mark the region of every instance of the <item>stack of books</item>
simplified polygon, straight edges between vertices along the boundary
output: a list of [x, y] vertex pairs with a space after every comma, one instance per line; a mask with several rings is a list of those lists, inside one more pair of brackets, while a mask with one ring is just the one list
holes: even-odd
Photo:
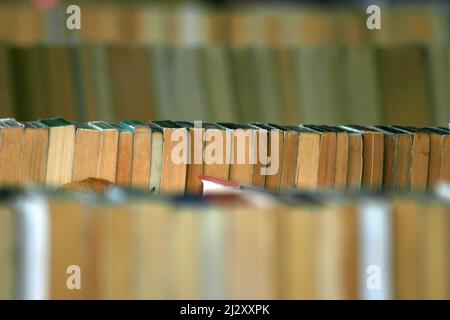
[[293, 194], [280, 197], [259, 194], [209, 197], [203, 198], [149, 199], [148, 195], [114, 189], [104, 197], [72, 193], [18, 192], [3, 190], [0, 207], [0, 298], [43, 299], [337, 299], [449, 299], [450, 207], [449, 201], [432, 194], [387, 194], [383, 196], [331, 194]]
[[101, 121], [93, 121], [85, 123], [71, 123], [59, 118], [20, 123], [13, 119], [0, 119], [0, 185], [25, 185], [34, 184], [56, 187], [90, 178], [103, 179], [122, 186], [144, 189], [153, 193], [202, 194], [201, 175], [276, 192], [294, 190], [336, 189], [341, 190], [425, 190], [443, 182], [450, 182], [450, 130], [443, 127], [366, 126], [346, 125], [337, 126], [317, 125], [282, 126], [274, 124], [254, 123], [247, 124], [155, 121], [144, 124], [137, 121], [123, 121], [116, 125]]
[[[61, 116], [71, 121], [86, 121], [92, 119], [115, 121], [128, 118], [144, 121], [148, 119], [171, 119], [175, 113], [180, 119], [190, 120], [251, 122], [255, 121], [291, 124], [304, 123], [355, 123], [366, 125], [376, 123], [423, 126], [446, 124], [450, 118], [449, 57], [448, 8], [383, 8], [383, 24], [381, 30], [367, 30], [365, 12], [362, 8], [330, 11], [295, 8], [264, 9], [256, 7], [241, 8], [225, 11], [194, 7], [123, 6], [110, 4], [96, 5], [82, 4], [83, 24], [81, 31], [68, 31], [59, 36], [43, 32], [34, 40], [26, 41], [10, 30], [31, 32], [40, 29], [16, 27], [10, 17], [25, 15], [13, 21], [27, 21], [33, 26], [32, 9], [0, 6], [5, 18], [0, 18], [1, 30], [7, 31], [0, 38], [6, 41], [0, 45], [0, 111], [3, 117], [8, 116], [23, 120]], [[53, 21], [40, 21], [38, 25], [54, 25], [65, 18], [57, 16]], [[41, 16], [36, 10], [36, 15], [42, 19], [51, 14]], [[52, 14], [65, 13], [61, 10], [55, 10]]]

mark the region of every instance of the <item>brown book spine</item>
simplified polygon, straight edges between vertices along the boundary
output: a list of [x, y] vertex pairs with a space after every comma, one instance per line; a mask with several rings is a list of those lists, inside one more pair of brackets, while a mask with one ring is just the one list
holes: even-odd
[[133, 136], [133, 154], [132, 165], [131, 186], [137, 188], [148, 189], [149, 184], [150, 172], [151, 146], [151, 132], [150, 128], [146, 127], [139, 127], [135, 128]]
[[118, 148], [117, 157], [117, 165], [115, 181], [118, 184], [125, 187], [130, 186], [131, 180], [131, 176], [133, 153], [133, 136], [132, 132], [128, 131], [120, 131], [119, 134]]

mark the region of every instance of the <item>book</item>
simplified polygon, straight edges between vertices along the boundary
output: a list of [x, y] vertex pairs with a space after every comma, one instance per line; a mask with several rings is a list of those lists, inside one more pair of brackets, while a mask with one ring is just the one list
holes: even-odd
[[75, 142], [73, 164], [72, 181], [80, 181], [84, 179], [93, 177], [93, 178], [97, 177], [100, 158], [101, 132], [85, 123], [78, 123], [76, 126]]
[[203, 125], [205, 129], [204, 157], [204, 166], [203, 170], [204, 174], [208, 176], [225, 180], [228, 180], [231, 160], [231, 150], [230, 146], [231, 138], [230, 133], [222, 127], [218, 125], [208, 123], [204, 123]]
[[162, 171], [163, 157], [163, 134], [158, 128], [154, 128], [150, 123], [152, 129], [152, 139], [151, 146], [152, 144], [151, 159], [151, 163], [149, 183], [149, 190], [156, 194], [160, 194], [160, 187]]
[[318, 183], [321, 136], [319, 132], [302, 127], [302, 130], [299, 135], [298, 144], [296, 178], [295, 188], [299, 190], [306, 189], [316, 190]]
[[98, 281], [98, 297], [101, 299], [118, 300], [118, 299], [135, 298], [136, 292], [135, 271], [133, 268], [135, 261], [134, 251], [136, 242], [135, 237], [137, 225], [134, 220], [134, 212], [130, 206], [119, 205], [98, 209], [94, 206], [93, 210], [99, 210], [104, 213], [95, 217], [97, 219], [96, 224], [97, 228], [91, 231], [99, 233], [94, 235], [91, 244], [98, 247], [98, 255], [89, 257], [96, 260], [94, 266], [98, 267], [94, 271]]
[[158, 128], [161, 133], [162, 131], [163, 143], [162, 172], [161, 176], [160, 189], [160, 193], [179, 193], [184, 194], [186, 186], [189, 138], [188, 131], [184, 128], [171, 121], [155, 121], [151, 123], [153, 128]]
[[38, 121], [24, 122], [24, 135], [22, 157], [22, 162], [20, 168], [20, 176], [19, 180], [21, 185], [33, 184], [44, 185], [46, 178], [47, 162], [49, 142], [49, 134], [48, 127], [43, 123]]
[[0, 43], [0, 84], [0, 111], [3, 117], [15, 117], [14, 98], [14, 89], [13, 78], [11, 72], [11, 50], [9, 46]]
[[336, 147], [337, 149], [336, 140], [336, 133], [326, 127], [311, 125], [302, 125], [302, 126], [319, 134], [320, 136], [319, 158], [318, 160], [319, 164], [317, 182], [317, 188], [332, 188], [335, 183], [336, 155]]
[[199, 177], [203, 172], [204, 163], [203, 159], [204, 145], [203, 140], [205, 129], [200, 126], [196, 126], [195, 122], [189, 122], [178, 121], [175, 123], [187, 129], [189, 134], [189, 140], [188, 161], [186, 177], [186, 194], [195, 195], [201, 194], [202, 190], [202, 183]]
[[384, 118], [384, 123], [390, 124], [423, 126], [430, 121], [430, 115], [428, 111], [428, 105], [430, 105], [430, 93], [425, 79], [427, 78], [426, 59], [426, 53], [423, 47], [417, 46], [400, 46], [391, 48], [380, 48], [377, 52], [377, 59], [380, 70], [379, 78]]
[[356, 229], [356, 211], [352, 208], [342, 208], [325, 210], [318, 215], [316, 224], [317, 232], [324, 235], [316, 242], [315, 266], [316, 266], [318, 288], [316, 292], [316, 298], [321, 299], [353, 299], [357, 297], [357, 279], [356, 275], [357, 265], [357, 251], [356, 240], [357, 236]]
[[24, 132], [22, 124], [11, 118], [7, 118], [3, 119], [0, 119], [0, 164], [1, 162], [0, 171], [0, 185], [8, 185], [13, 186], [19, 183], [22, 154], [22, 144]]
[[435, 187], [437, 185], [442, 181], [446, 181], [450, 178], [441, 176], [442, 170], [446, 170], [445, 162], [446, 154], [445, 149], [449, 147], [447, 147], [448, 133], [438, 128], [429, 127], [422, 129], [429, 134], [430, 144], [429, 162], [428, 173], [428, 177], [427, 184], [429, 188]]
[[[359, 294], [361, 299], [370, 300], [386, 300], [395, 298], [396, 282], [397, 253], [396, 249], [398, 244], [396, 238], [397, 234], [395, 230], [396, 222], [393, 211], [398, 210], [392, 208], [390, 203], [384, 199], [366, 199], [360, 202], [358, 216], [358, 244], [359, 263], [358, 267], [359, 281]], [[379, 239], [375, 242], [371, 239]]]
[[402, 300], [421, 296], [420, 292], [421, 288], [420, 283], [420, 254], [419, 245], [421, 237], [420, 226], [422, 222], [421, 213], [424, 208], [420, 205], [416, 205], [411, 201], [406, 200], [397, 204], [393, 210], [393, 222], [394, 236], [393, 240], [394, 274], [393, 276], [395, 289], [394, 298]]
[[88, 178], [95, 178], [104, 179], [111, 182], [115, 182], [117, 159], [117, 153], [119, 133], [115, 127], [105, 122], [99, 121], [93, 121], [86, 123], [81, 123], [77, 124], [77, 133], [76, 131], [73, 171], [72, 180], [79, 181]]
[[[278, 171], [275, 174], [266, 176], [266, 188], [271, 191], [277, 192], [278, 191], [287, 191], [295, 189], [297, 161], [298, 142], [299, 136], [298, 131], [286, 126], [279, 126], [274, 124], [270, 124], [276, 131], [278, 135], [278, 159], [279, 167]], [[272, 158], [277, 156], [275, 152], [273, 154], [271, 149], [270, 154]], [[271, 146], [272, 144], [273, 134], [269, 136]]]
[[45, 60], [48, 67], [48, 84], [51, 89], [48, 92], [48, 109], [50, 115], [58, 115], [70, 121], [74, 121], [79, 118], [78, 112], [76, 107], [74, 79], [73, 70], [73, 66], [69, 47], [57, 46], [49, 46], [45, 52]]
[[382, 133], [367, 127], [353, 125], [351, 126], [345, 125], [340, 127], [362, 135], [363, 143], [363, 162], [361, 182], [361, 187], [368, 190], [379, 190], [382, 186], [383, 176], [384, 138]]
[[411, 165], [412, 135], [399, 130], [393, 127], [385, 126], [376, 126], [374, 127], [384, 133], [384, 152], [383, 175], [383, 189], [409, 189], [410, 183]]
[[[274, 144], [272, 140], [277, 138], [274, 130], [272, 133], [272, 128], [267, 125], [259, 123], [251, 123], [249, 124], [255, 128], [255, 137], [254, 135], [256, 145], [255, 150], [255, 163], [252, 169], [252, 186], [259, 188], [264, 189], [266, 185], [266, 180], [267, 176], [275, 174], [280, 171], [268, 172], [268, 164], [269, 156], [273, 154], [274, 157], [279, 155], [278, 148], [271, 153], [271, 148]], [[272, 164], [274, 159], [272, 156], [271, 160]], [[276, 160], [279, 164], [279, 159]]]
[[362, 177], [363, 165], [363, 139], [361, 134], [357, 132], [351, 131], [346, 130], [349, 136], [349, 147], [347, 175], [347, 189], [351, 190], [356, 189], [357, 190], [361, 188]]
[[167, 244], [169, 240], [170, 221], [171, 217], [169, 208], [165, 204], [145, 201], [136, 201], [133, 205], [133, 211], [135, 215], [136, 245], [137, 260], [136, 281], [136, 299], [165, 299], [169, 297], [169, 289], [167, 285], [170, 276], [168, 268], [167, 249]]
[[[84, 204], [80, 202], [63, 200], [50, 202], [48, 209], [49, 221], [49, 235], [51, 240], [49, 251], [49, 270], [51, 277], [49, 292], [50, 299], [86, 299], [92, 297], [92, 294], [89, 281], [89, 257], [86, 248], [91, 244], [86, 236], [88, 233], [89, 224], [87, 212], [84, 209]], [[79, 282], [76, 280], [70, 281], [70, 275], [74, 275], [76, 271], [80, 275]], [[76, 266], [72, 270], [71, 266]]]
[[130, 186], [131, 182], [132, 171], [133, 151], [133, 132], [124, 128], [117, 126], [118, 134], [117, 158], [115, 182], [119, 185], [126, 187]]
[[140, 188], [147, 190], [149, 186], [151, 153], [151, 130], [149, 126], [134, 120], [120, 121], [120, 127], [124, 128], [133, 132], [133, 154], [132, 158], [131, 181], [131, 187]]
[[187, 206], [179, 209], [178, 214], [171, 216], [171, 222], [175, 231], [175, 236], [170, 237], [168, 245], [174, 249], [170, 251], [168, 258], [171, 262], [169, 266], [168, 275], [169, 279], [168, 284], [168, 297], [172, 299], [181, 299], [185, 298], [196, 299], [200, 298], [199, 263], [199, 253], [200, 249], [199, 232], [199, 228], [200, 218], [194, 207]]
[[279, 228], [280, 240], [287, 245], [281, 247], [279, 251], [280, 285], [281, 299], [315, 299], [317, 296], [315, 282], [316, 277], [315, 260], [315, 253], [316, 243], [314, 237], [314, 231], [318, 216], [314, 213], [314, 209], [311, 205], [304, 208], [297, 208], [294, 206], [286, 209], [280, 216]]
[[349, 133], [342, 129], [338, 127], [322, 126], [330, 131], [334, 131], [336, 135], [336, 152], [335, 169], [334, 184], [334, 188], [339, 189], [346, 189], [347, 183], [348, 172], [349, 162], [349, 150], [350, 146]]
[[429, 162], [430, 144], [430, 140], [429, 135], [425, 132], [421, 130], [413, 128], [407, 127], [393, 126], [396, 128], [405, 132], [412, 134], [413, 138], [411, 153], [411, 163], [410, 172], [411, 176], [410, 181], [410, 189], [414, 190], [427, 189], [427, 183]]
[[256, 143], [255, 130], [250, 126], [231, 123], [217, 123], [229, 132], [231, 136], [231, 142], [226, 141], [227, 147], [231, 148], [231, 158], [229, 176], [230, 181], [245, 185], [252, 185], [253, 166], [256, 162]]
[[91, 121], [87, 124], [96, 130], [100, 131], [101, 135], [99, 150], [100, 158], [99, 156], [98, 171], [97, 176], [98, 178], [107, 180], [111, 182], [115, 182], [116, 171], [117, 165], [118, 142], [119, 134], [118, 130], [113, 126], [103, 121]]
[[344, 85], [342, 67], [340, 61], [343, 54], [342, 48], [331, 46], [302, 46], [297, 51], [295, 65], [297, 71], [298, 97], [301, 106], [300, 115], [301, 122], [306, 123], [326, 123], [331, 125], [335, 125], [346, 119], [345, 98], [342, 94], [346, 91], [340, 87]]
[[[201, 51], [202, 65], [205, 73], [204, 90], [206, 97], [209, 121], [219, 120], [226, 122], [236, 121], [238, 112], [237, 107], [237, 102], [236, 89], [234, 85], [234, 75], [232, 67], [231, 53], [232, 49], [225, 45], [216, 44], [201, 47]], [[205, 115], [201, 118], [205, 120]]]
[[423, 291], [421, 294], [424, 299], [448, 299], [449, 295], [449, 276], [447, 271], [449, 267], [449, 249], [448, 234], [446, 234], [446, 228], [449, 224], [448, 216], [443, 208], [436, 204], [432, 204], [426, 208], [422, 218], [424, 225], [422, 235], [424, 239], [421, 249], [421, 257], [420, 261], [422, 270], [420, 287]]
[[55, 118], [51, 119], [40, 120], [49, 127], [49, 140], [46, 176], [45, 185], [57, 187], [72, 181], [72, 175], [75, 144], [75, 126], [61, 118]]
[[17, 236], [15, 230], [17, 230], [16, 222], [16, 218], [11, 208], [4, 204], [2, 198], [0, 206], [0, 264], [2, 271], [0, 274], [0, 283], [2, 284], [0, 287], [0, 299], [5, 300], [10, 300], [18, 298], [17, 287], [17, 272], [16, 268], [17, 264], [17, 254], [16, 250]]

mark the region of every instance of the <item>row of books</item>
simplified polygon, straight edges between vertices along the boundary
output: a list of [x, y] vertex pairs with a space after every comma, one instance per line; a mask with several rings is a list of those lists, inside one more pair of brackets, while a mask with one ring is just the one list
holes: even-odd
[[293, 194], [288, 197], [265, 199], [266, 205], [261, 206], [261, 200], [234, 196], [219, 196], [202, 199], [188, 198], [149, 200], [148, 196], [117, 192], [101, 198], [76, 194], [32, 192], [20, 193], [3, 191], [0, 207], [0, 299], [269, 299], [450, 299], [450, 281], [450, 210], [448, 191], [440, 196], [415, 194], [407, 196], [391, 194], [383, 197], [310, 194]]
[[423, 126], [432, 125], [446, 125], [450, 117], [449, 66], [450, 50], [448, 46], [425, 47], [420, 45], [410, 46], [312, 46], [285, 48], [261, 46], [234, 47], [223, 45], [193, 46], [121, 46], [94, 44], [86, 45], [13, 47], [0, 44], [0, 112], [3, 117], [14, 117], [21, 120], [41, 119], [60, 115], [70, 121], [84, 121], [98, 119], [114, 122], [126, 119], [145, 121], [149, 119], [170, 119], [176, 115], [179, 119], [190, 120], [251, 122], [255, 121], [291, 124], [304, 123], [325, 123], [329, 124], [354, 123], [365, 125], [376, 123]]
[[[222, 10], [195, 5], [138, 5], [118, 2], [60, 1], [61, 5], [51, 10], [41, 11], [28, 4], [0, 4], [0, 39], [16, 43], [26, 44], [43, 42], [98, 41], [113, 43], [182, 43], [186, 44], [215, 43], [226, 43], [234, 45], [263, 44], [274, 46], [288, 46], [302, 44], [327, 44], [340, 42], [358, 44], [369, 42], [380, 44], [415, 44], [448, 43], [448, 6], [381, 6], [382, 28], [374, 31], [367, 28], [366, 21], [370, 15], [366, 13], [367, 6], [360, 6], [352, 8], [329, 9], [297, 6], [252, 6]], [[81, 9], [81, 30], [68, 30], [65, 23], [67, 18], [66, 7], [76, 3]]]
[[442, 127], [419, 128], [398, 126], [376, 126], [368, 127], [353, 125], [331, 126], [319, 125], [282, 126], [274, 124], [253, 123], [249, 124], [155, 121], [144, 124], [137, 121], [123, 121], [116, 125], [101, 121], [73, 124], [60, 118], [21, 123], [11, 119], [0, 119], [0, 185], [21, 185], [36, 184], [56, 187], [90, 178], [103, 179], [119, 185], [143, 189], [156, 193], [201, 194], [202, 186], [201, 175], [276, 192], [297, 189], [311, 189], [424, 190], [450, 180], [450, 129]]

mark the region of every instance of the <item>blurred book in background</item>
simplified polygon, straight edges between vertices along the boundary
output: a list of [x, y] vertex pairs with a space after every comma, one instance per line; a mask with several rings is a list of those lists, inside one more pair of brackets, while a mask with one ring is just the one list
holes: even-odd
[[450, 118], [449, 75], [449, 7], [441, 2], [417, 5], [382, 5], [382, 29], [367, 30], [365, 7], [361, 5], [305, 7], [288, 2], [266, 4], [258, 1], [230, 1], [219, 7], [202, 2], [177, 1], [171, 4], [152, 1], [112, 2], [80, 1], [83, 29], [71, 31], [65, 28], [65, 2], [42, 12], [26, 1], [18, 3], [0, 3], [0, 111], [3, 117], [11, 116], [23, 121], [60, 116], [70, 121], [135, 119], [143, 121], [172, 118], [175, 114], [181, 120], [227, 121], [249, 122], [254, 121], [293, 124], [308, 122], [334, 124], [342, 123], [415, 125], [419, 126], [447, 124]]

